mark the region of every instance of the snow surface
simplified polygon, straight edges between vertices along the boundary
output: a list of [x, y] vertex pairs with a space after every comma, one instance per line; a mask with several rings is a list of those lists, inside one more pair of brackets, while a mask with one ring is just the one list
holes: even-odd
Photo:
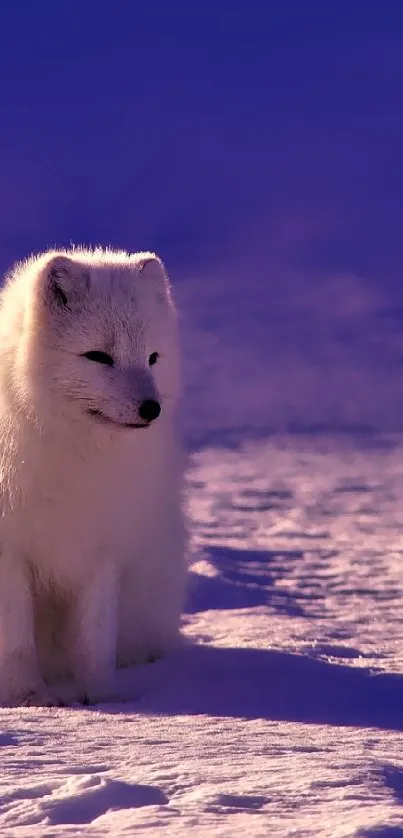
[[123, 702], [91, 708], [54, 709], [1, 709], [0, 833], [9, 836], [129, 836], [134, 835], [213, 836], [306, 836], [376, 838], [403, 837], [403, 612], [401, 574], [403, 547], [403, 438], [326, 436], [278, 436], [224, 448], [203, 447], [192, 455], [189, 473], [189, 501], [193, 524], [193, 560], [184, 628], [187, 643], [175, 655], [150, 665], [120, 673]]

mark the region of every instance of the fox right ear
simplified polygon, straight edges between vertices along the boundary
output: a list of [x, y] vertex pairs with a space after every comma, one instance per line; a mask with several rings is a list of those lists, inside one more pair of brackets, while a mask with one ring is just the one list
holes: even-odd
[[84, 266], [72, 259], [62, 254], [53, 256], [45, 263], [43, 270], [44, 284], [46, 300], [50, 307], [57, 310], [70, 310], [74, 307], [74, 303], [81, 299], [89, 287], [89, 272]]

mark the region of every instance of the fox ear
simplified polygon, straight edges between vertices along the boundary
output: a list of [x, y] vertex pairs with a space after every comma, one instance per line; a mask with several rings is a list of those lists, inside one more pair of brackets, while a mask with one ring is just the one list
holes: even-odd
[[140, 258], [138, 268], [140, 275], [148, 282], [153, 282], [161, 287], [165, 287], [169, 284], [164, 266], [161, 260], [153, 253], [143, 253]]
[[172, 298], [170, 282], [166, 272], [165, 267], [161, 259], [152, 253], [139, 254], [140, 258], [138, 266], [140, 277], [144, 277], [144, 280], [152, 290], [158, 303], [165, 305], [167, 302], [172, 304]]
[[89, 288], [89, 272], [84, 266], [72, 259], [64, 255], [57, 255], [52, 257], [46, 262], [43, 270], [46, 301], [54, 309], [60, 310], [67, 309], [71, 309], [76, 301], [81, 299]]

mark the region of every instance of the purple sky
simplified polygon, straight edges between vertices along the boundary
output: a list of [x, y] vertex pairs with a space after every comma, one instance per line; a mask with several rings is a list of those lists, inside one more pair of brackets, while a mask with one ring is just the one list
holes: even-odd
[[190, 398], [184, 419], [196, 436], [211, 430], [352, 424], [400, 428], [403, 414], [403, 282], [402, 196], [403, 192], [403, 7], [396, 2], [338, 3], [279, 0], [217, 0], [170, 2], [166, 0], [39, 0], [12, 0], [0, 11], [0, 153], [2, 208], [0, 215], [0, 263], [2, 270], [32, 250], [78, 242], [157, 250], [165, 260], [176, 287], [183, 318], [185, 374]]
[[400, 283], [403, 254], [401, 229], [403, 122], [403, 10], [397, 3], [333, 4], [294, 2], [189, 2], [102, 0], [23, 2], [3, 4], [0, 29], [1, 179], [4, 208], [1, 215], [0, 251], [2, 268], [28, 251], [57, 243], [102, 241], [131, 248], [157, 247], [174, 266], [198, 265], [223, 258], [243, 241], [242, 252], [252, 247], [263, 255], [268, 241], [290, 225], [301, 229], [289, 259], [312, 271], [352, 270], [376, 281]]

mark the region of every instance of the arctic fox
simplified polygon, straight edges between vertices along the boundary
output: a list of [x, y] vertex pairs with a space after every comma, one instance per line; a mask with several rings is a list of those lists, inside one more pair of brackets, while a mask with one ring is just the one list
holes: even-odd
[[177, 408], [180, 391], [179, 353], [176, 312], [163, 264], [153, 253], [130, 253], [76, 248], [69, 251], [43, 253], [17, 266], [6, 280], [0, 300], [0, 704], [63, 704], [63, 681], [74, 685], [70, 701], [94, 702], [113, 697], [115, 667], [147, 662], [164, 654], [177, 643], [185, 581], [185, 531], [182, 503], [183, 457], [177, 433]]

